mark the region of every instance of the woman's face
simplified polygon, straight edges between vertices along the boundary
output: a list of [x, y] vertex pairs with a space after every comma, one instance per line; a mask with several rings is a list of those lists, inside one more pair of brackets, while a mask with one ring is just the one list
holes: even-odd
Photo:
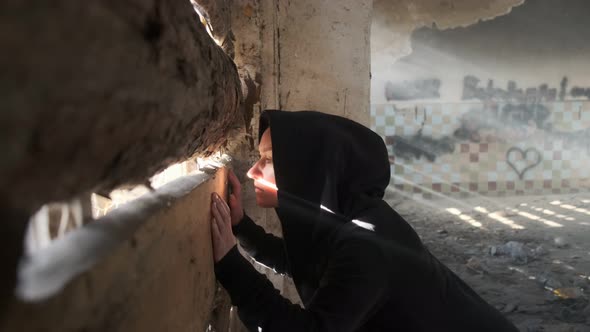
[[260, 158], [258, 162], [248, 171], [247, 176], [255, 181], [254, 182], [256, 196], [256, 201], [258, 206], [266, 208], [278, 207], [278, 197], [272, 155], [272, 147], [270, 129], [269, 127], [262, 135], [259, 146]]

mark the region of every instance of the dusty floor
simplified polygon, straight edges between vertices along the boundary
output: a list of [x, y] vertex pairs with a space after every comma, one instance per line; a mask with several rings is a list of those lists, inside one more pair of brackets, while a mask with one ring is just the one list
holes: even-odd
[[430, 250], [493, 305], [503, 312], [523, 331], [581, 332], [590, 330], [590, 193], [572, 195], [511, 197], [505, 198], [477, 197], [462, 199], [439, 198], [431, 200], [405, 198], [395, 193], [389, 193], [387, 199], [394, 208], [412, 224]]

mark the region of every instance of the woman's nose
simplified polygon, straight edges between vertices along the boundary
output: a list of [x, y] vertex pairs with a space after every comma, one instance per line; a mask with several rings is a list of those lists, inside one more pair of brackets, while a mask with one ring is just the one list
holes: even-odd
[[247, 173], [247, 176], [252, 179], [255, 179], [255, 177], [259, 177], [260, 173], [261, 174], [259, 169], [258, 168], [258, 162], [251, 167]]

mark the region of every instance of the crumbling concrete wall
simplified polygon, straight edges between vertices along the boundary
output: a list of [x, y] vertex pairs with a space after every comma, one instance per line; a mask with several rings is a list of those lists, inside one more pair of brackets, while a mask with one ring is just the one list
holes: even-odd
[[[589, 162], [587, 144], [589, 133], [590, 70], [588, 66], [590, 33], [586, 18], [590, 4], [583, 0], [560, 2], [549, 0], [528, 0], [506, 14], [467, 26], [445, 29], [438, 26], [423, 26], [412, 33], [410, 54], [399, 59], [383, 50], [378, 55], [381, 62], [373, 63], [383, 81], [373, 82], [373, 100], [374, 130], [387, 138], [395, 164], [394, 189], [423, 194], [424, 197], [441, 196], [467, 196], [470, 192], [491, 196], [532, 195], [578, 193], [588, 187], [588, 173], [583, 166]], [[443, 21], [446, 28], [451, 23]]]
[[45, 202], [69, 199], [85, 191], [106, 192], [118, 185], [143, 182], [158, 171], [175, 162], [183, 160], [196, 153], [207, 154], [215, 151], [227, 141], [232, 129], [244, 127], [244, 120], [238, 107], [241, 100], [241, 87], [234, 63], [208, 35], [189, 1], [152, 0], [98, 1], [90, 3], [64, 0], [34, 3], [10, 0], [0, 4], [2, 48], [11, 51], [0, 58], [0, 67], [3, 73], [0, 83], [3, 107], [0, 113], [0, 146], [4, 154], [0, 164], [0, 200], [3, 209], [16, 209], [31, 212]]
[[[377, 81], [373, 86], [373, 104], [389, 101], [406, 101], [418, 99], [426, 99], [438, 102], [454, 102], [483, 99], [530, 101], [551, 101], [584, 97], [585, 92], [590, 86], [590, 69], [587, 65], [590, 49], [586, 41], [590, 39], [590, 33], [586, 21], [586, 14], [590, 9], [590, 4], [583, 0], [573, 0], [565, 2], [557, 2], [550, 0], [531, 0], [511, 10], [509, 14], [478, 22], [466, 27], [458, 27], [451, 29], [427, 26], [414, 30], [411, 41], [412, 53], [398, 60], [391, 56], [388, 63], [384, 63], [386, 57], [381, 57], [382, 62], [374, 62], [374, 68], [382, 79], [387, 77], [388, 82], [384, 85]], [[564, 76], [568, 81], [562, 83]], [[482, 93], [475, 89], [487, 91]]]
[[221, 169], [212, 177], [202, 174], [177, 180], [148, 195], [126, 205], [91, 224], [67, 234], [44, 250], [26, 260], [21, 273], [19, 293], [29, 299], [50, 296], [39, 303], [12, 302], [4, 311], [0, 319], [0, 331], [204, 331], [214, 318], [214, 308], [229, 320], [229, 307], [227, 302], [215, 303], [217, 288], [214, 275], [210, 233], [210, 196], [212, 192], [226, 195], [226, 169]]
[[419, 27], [435, 25], [441, 29], [445, 29], [468, 26], [482, 20], [487, 20], [509, 13], [514, 6], [521, 5], [525, 0], [486, 0], [482, 1], [460, 0], [435, 1], [431, 0], [408, 0], [400, 1], [374, 0], [374, 12], [371, 30], [371, 66], [372, 80], [371, 103], [381, 103], [385, 101], [383, 89], [387, 81], [391, 79], [390, 67], [400, 58], [412, 52], [410, 40], [412, 32]]

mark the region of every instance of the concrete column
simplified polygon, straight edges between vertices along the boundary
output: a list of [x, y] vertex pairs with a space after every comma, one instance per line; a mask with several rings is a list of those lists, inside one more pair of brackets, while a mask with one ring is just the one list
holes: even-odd
[[288, 110], [315, 110], [347, 117], [366, 125], [369, 123], [370, 63], [370, 30], [372, 10], [372, 0], [319, 1], [315, 0], [290, 1], [285, 0], [264, 0], [261, 8], [265, 19], [265, 27], [262, 34], [264, 48], [262, 54], [263, 77], [262, 108], [276, 108]]

